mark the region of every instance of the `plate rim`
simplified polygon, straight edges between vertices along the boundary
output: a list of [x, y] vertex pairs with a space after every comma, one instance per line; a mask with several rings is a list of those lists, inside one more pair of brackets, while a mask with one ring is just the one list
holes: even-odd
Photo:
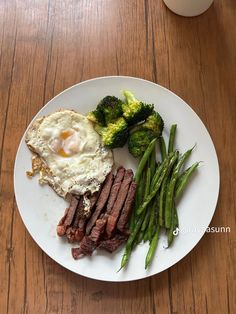
[[128, 282], [145, 279], [150, 277], [155, 276], [169, 269], [186, 257], [197, 245], [203, 237], [205, 235], [205, 231], [203, 230], [199, 233], [199, 237], [197, 241], [186, 254], [183, 255], [179, 260], [172, 263], [169, 267], [162, 270], [156, 273], [152, 274], [147, 274], [145, 277], [141, 276], [137, 278], [127, 279], [122, 279], [124, 278], [114, 280], [97, 278], [79, 273], [69, 268], [63, 263], [58, 261], [48, 252], [37, 242], [35, 238], [32, 234], [28, 229], [26, 225], [20, 208], [18, 205], [16, 189], [16, 172], [17, 162], [21, 145], [24, 141], [25, 136], [27, 131], [36, 117], [38, 115], [53, 101], [69, 90], [74, 88], [79, 85], [83, 85], [89, 82], [115, 78], [116, 79], [128, 79], [140, 81], [150, 84], [159, 88], [171, 94], [176, 97], [186, 105], [191, 111], [199, 120], [205, 128], [208, 136], [212, 143], [212, 147], [215, 155], [217, 169], [217, 185], [216, 198], [214, 204], [212, 213], [207, 227], [209, 226], [214, 216], [219, 198], [220, 186], [220, 170], [219, 161], [216, 149], [214, 143], [206, 125], [203, 122], [199, 116], [186, 101], [169, 89], [157, 83], [142, 78], [130, 76], [118, 75], [110, 75], [108, 76], [100, 76], [85, 80], [78, 83], [74, 84], [63, 90], [59, 93], [53, 97], [45, 104], [42, 107], [33, 117], [29, 123], [22, 136], [19, 142], [15, 158], [14, 167], [13, 179], [14, 185], [14, 192], [17, 208], [25, 228], [39, 248], [48, 256], [55, 262], [66, 269], [78, 275], [95, 280], [107, 282]]

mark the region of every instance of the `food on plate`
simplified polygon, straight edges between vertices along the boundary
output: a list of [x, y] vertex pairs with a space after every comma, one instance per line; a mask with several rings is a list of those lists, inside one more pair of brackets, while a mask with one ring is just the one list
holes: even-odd
[[96, 195], [96, 197], [92, 196], [90, 197], [95, 199], [90, 202], [91, 206], [89, 216], [85, 216], [83, 208], [84, 204], [83, 196], [78, 197], [72, 196], [70, 205], [65, 211], [64, 215], [58, 224], [57, 229], [58, 236], [66, 236], [69, 242], [79, 242], [80, 244], [79, 248], [72, 248], [72, 256], [76, 259], [84, 255], [91, 255], [96, 248], [105, 249], [110, 252], [115, 251], [120, 245], [126, 241], [128, 233], [127, 225], [131, 212], [133, 203], [135, 198], [136, 184], [133, 180], [133, 170], [119, 166], [114, 177], [111, 171], [107, 176], [100, 190]]
[[[140, 101], [129, 91], [124, 91], [124, 101], [114, 96], [106, 96], [99, 102], [95, 110], [88, 113], [86, 117], [74, 111], [68, 110], [61, 110], [36, 120], [32, 124], [26, 134], [26, 142], [29, 148], [36, 154], [32, 158], [32, 171], [26, 174], [31, 177], [40, 172], [39, 183], [47, 183], [61, 196], [69, 200], [69, 205], [57, 226], [57, 236], [66, 237], [69, 243], [78, 243], [78, 247], [72, 249], [72, 256], [76, 259], [86, 255], [92, 255], [95, 249], [104, 249], [111, 253], [115, 251], [121, 244], [126, 243], [120, 269], [126, 267], [133, 250], [141, 242], [149, 242], [145, 263], [145, 268], [149, 267], [155, 255], [160, 234], [163, 230], [167, 237], [168, 248], [173, 244], [175, 230], [179, 227], [177, 204], [190, 178], [199, 166], [199, 161], [182, 171], [194, 148], [188, 150], [182, 155], [175, 149], [176, 123], [171, 126], [167, 148], [163, 137], [164, 121], [158, 112], [154, 110], [154, 106]], [[112, 149], [124, 146], [126, 142], [129, 151], [139, 162], [135, 175], [131, 169], [125, 169], [121, 164], [114, 173]], [[161, 158], [158, 157], [158, 147]]]
[[125, 101], [122, 106], [123, 111], [123, 115], [129, 125], [133, 125], [138, 123], [146, 119], [152, 113], [154, 109], [154, 105], [152, 104], [147, 104], [136, 99], [136, 98], [132, 92], [128, 91], [124, 91]]
[[95, 110], [92, 111], [87, 114], [87, 118], [94, 123], [95, 130], [101, 135], [104, 145], [111, 149], [124, 146], [128, 139], [130, 153], [135, 157], [141, 157], [148, 145], [152, 139], [160, 136], [162, 132], [164, 124], [162, 119], [158, 113], [154, 111], [154, 104], [147, 104], [136, 99], [133, 93], [129, 91], [124, 91], [125, 100], [121, 100], [114, 96], [106, 96], [100, 101]]
[[97, 123], [102, 126], [106, 126], [110, 123], [111, 123], [115, 122], [118, 118], [122, 117], [123, 112], [122, 109], [122, 102], [121, 100], [114, 96], [106, 96], [100, 101], [95, 110], [89, 113], [88, 112], [87, 118], [92, 121]]
[[198, 167], [199, 162], [195, 163], [183, 172], [181, 170], [190, 156], [194, 147], [186, 151], [183, 155], [179, 155], [178, 151], [174, 149], [175, 136], [177, 125], [173, 124], [171, 128], [168, 146], [168, 153], [167, 153], [164, 139], [161, 136], [158, 140], [162, 159], [161, 162], [156, 163], [156, 139], [152, 140], [145, 151], [139, 163], [134, 179], [137, 185], [137, 192], [135, 196], [135, 204], [129, 224], [129, 235], [121, 262], [120, 270], [127, 265], [132, 252], [136, 245], [143, 241], [149, 241], [149, 247], [145, 261], [145, 269], [150, 266], [155, 254], [161, 229], [164, 229], [167, 235], [168, 248], [172, 245], [175, 231], [179, 226], [177, 207], [176, 205], [191, 176]]
[[155, 138], [159, 138], [161, 135], [164, 127], [164, 123], [161, 117], [158, 113], [154, 111], [152, 114], [147, 117], [146, 121], [137, 125], [130, 133], [128, 140], [128, 147], [129, 151], [134, 157], [139, 158], [143, 155], [150, 142]]
[[128, 134], [128, 127], [127, 123], [123, 117], [121, 117], [112, 123], [109, 123], [108, 125], [104, 127], [99, 125], [95, 125], [95, 129], [98, 134], [102, 137], [102, 140], [105, 146], [112, 149], [115, 148], [124, 146], [127, 140]]
[[[69, 110], [61, 110], [46, 116], [35, 120], [27, 131], [25, 140], [30, 150], [37, 154], [37, 157], [33, 157], [33, 166], [36, 159], [38, 166], [37, 171], [40, 171], [40, 182], [49, 184], [60, 196], [64, 197], [69, 193], [79, 195], [83, 195], [88, 192], [93, 193], [98, 191], [106, 176], [111, 170], [113, 163], [113, 158], [112, 151], [104, 146], [100, 137], [93, 127], [93, 124], [84, 116], [76, 112]], [[33, 173], [27, 173], [33, 175]]]

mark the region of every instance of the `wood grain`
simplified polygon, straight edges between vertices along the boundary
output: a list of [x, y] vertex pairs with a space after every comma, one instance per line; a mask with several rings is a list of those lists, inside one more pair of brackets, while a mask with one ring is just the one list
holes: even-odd
[[[235, 26], [236, 10], [235, 0], [215, 0], [214, 5], [204, 14], [195, 18], [183, 18], [173, 14], [166, 8], [161, 0], [88, 0], [8, 1], [0, 1], [0, 154], [0, 275], [0, 313], [154, 313], [236, 313], [236, 239], [235, 235], [236, 145], [236, 96], [236, 30]], [[231, 233], [207, 233], [193, 251], [179, 263], [167, 271], [147, 279], [128, 283], [108, 283], [87, 279], [65, 270], [44, 254], [31, 238], [23, 225], [16, 206], [13, 189], [13, 170], [16, 151], [23, 132], [34, 115], [52, 97], [73, 84], [94, 77], [107, 75], [124, 75], [135, 76], [151, 80], [169, 88], [188, 102], [205, 123], [215, 144], [221, 168], [221, 189], [217, 208], [211, 226], [230, 226]]]

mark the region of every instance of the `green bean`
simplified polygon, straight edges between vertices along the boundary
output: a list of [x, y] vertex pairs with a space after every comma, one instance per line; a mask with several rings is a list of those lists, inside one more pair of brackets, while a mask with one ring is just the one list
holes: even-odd
[[176, 181], [176, 185], [175, 198], [178, 199], [180, 197], [188, 183], [190, 178], [195, 171], [198, 167], [200, 163], [201, 162], [196, 162], [190, 167], [179, 177], [177, 183]]
[[[195, 144], [191, 149], [187, 150], [180, 158], [177, 166], [178, 166], [178, 173], [186, 161], [190, 156], [192, 152], [195, 147]], [[179, 176], [179, 173], [178, 174]]]
[[116, 272], [118, 272], [127, 265], [129, 259], [131, 255], [132, 247], [131, 245], [130, 247], [126, 247], [125, 250], [125, 252], [122, 257], [121, 264], [121, 265], [118, 271]]
[[149, 159], [149, 164], [151, 171], [151, 176], [152, 178], [155, 172], [156, 164], [156, 151], [155, 146], [154, 148], [151, 155]]
[[156, 210], [158, 206], [158, 195], [157, 195], [154, 200], [152, 204], [150, 218], [148, 226], [146, 233], [148, 237], [148, 238], [151, 242], [152, 236], [153, 238], [153, 233], [155, 226], [155, 218]]
[[129, 236], [126, 246], [127, 248], [132, 245], [140, 229], [142, 224], [145, 217], [145, 212], [146, 214], [145, 210], [140, 217], [138, 219], [135, 225], [135, 227], [133, 231]]
[[[147, 173], [146, 184], [145, 186], [144, 199], [147, 197], [150, 191], [151, 174], [151, 170], [152, 169], [148, 168]], [[141, 232], [143, 232], [143, 234], [147, 226], [149, 219], [150, 215], [150, 211], [149, 210], [147, 211], [142, 224], [141, 228]]]
[[149, 223], [151, 211], [150, 209], [147, 209], [145, 217], [141, 227], [141, 231], [143, 231], [143, 233], [146, 229]]
[[135, 226], [135, 222], [136, 212], [142, 202], [143, 198], [144, 191], [146, 184], [146, 176], [147, 172], [143, 171], [142, 175], [141, 176], [140, 183], [139, 181], [138, 187], [136, 191], [135, 200], [135, 205], [132, 211], [131, 217], [130, 219], [129, 230], [132, 232]]
[[167, 154], [165, 141], [163, 137], [161, 136], [159, 139], [160, 150], [161, 152], [162, 162], [167, 156]]
[[148, 160], [148, 159], [154, 148], [156, 143], [156, 138], [151, 141], [146, 150], [139, 163], [134, 179], [136, 182], [138, 184], [140, 180], [142, 172]]
[[170, 228], [171, 226], [171, 215], [172, 205], [173, 207], [175, 185], [181, 168], [184, 163], [190, 155], [193, 149], [193, 148], [184, 153], [180, 158], [176, 166], [174, 167], [172, 175], [169, 183], [167, 188], [165, 206], [165, 226], [166, 228]]
[[179, 223], [177, 209], [175, 205], [174, 208], [174, 224], [175, 228], [179, 227]]
[[138, 235], [137, 238], [137, 244], [141, 243], [144, 239], [144, 236], [145, 232], [141, 230]]
[[151, 177], [151, 170], [149, 167], [147, 170], [146, 182], [145, 183], [144, 198], [145, 199], [149, 193], [150, 189]]
[[163, 181], [160, 192], [159, 203], [159, 225], [163, 227], [164, 225], [164, 212], [165, 200], [165, 196], [167, 185], [168, 178], [167, 175]]
[[119, 270], [126, 266], [131, 255], [132, 250], [135, 243], [138, 242], [136, 237], [141, 227], [143, 220], [145, 216], [145, 211], [139, 218], [136, 224], [135, 225], [134, 229], [129, 236], [127, 243], [126, 242], [125, 252], [122, 258], [121, 265], [120, 269]]
[[176, 132], [177, 124], [173, 124], [171, 127], [170, 132], [170, 134], [168, 146], [168, 153], [169, 155], [172, 151], [173, 153], [174, 147], [175, 136]]
[[174, 239], [174, 232], [177, 227], [178, 229], [178, 219], [177, 210], [175, 206], [173, 206], [172, 211], [172, 218], [170, 230], [169, 228], [167, 233], [168, 239], [168, 247], [170, 247]]
[[160, 227], [158, 226], [155, 234], [151, 241], [151, 244], [150, 244], [148, 252], [146, 256], [145, 263], [145, 269], [147, 269], [150, 265], [153, 259], [156, 249], [159, 237]]
[[148, 232], [145, 232], [144, 235], [143, 239], [144, 243], [148, 241], [149, 240], [148, 236]]
[[163, 170], [169, 162], [170, 158], [172, 158], [174, 154], [175, 153], [170, 154], [156, 169], [156, 171], [154, 175], [152, 180], [150, 189], [153, 190]]
[[168, 172], [172, 167], [178, 157], [178, 153], [176, 151], [170, 160], [169, 159], [170, 157], [167, 159], [169, 162], [166, 163], [164, 168], [153, 189], [145, 199], [141, 206], [137, 209], [137, 214], [139, 215], [145, 210], [147, 206], [155, 196], [159, 189], [163, 181], [163, 180]]

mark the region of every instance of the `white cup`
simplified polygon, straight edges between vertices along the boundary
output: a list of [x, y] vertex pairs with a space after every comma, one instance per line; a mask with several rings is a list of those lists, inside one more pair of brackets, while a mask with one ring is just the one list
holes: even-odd
[[176, 14], [188, 17], [200, 15], [201, 14], [207, 10], [213, 2], [213, 0], [163, 0], [167, 7]]

